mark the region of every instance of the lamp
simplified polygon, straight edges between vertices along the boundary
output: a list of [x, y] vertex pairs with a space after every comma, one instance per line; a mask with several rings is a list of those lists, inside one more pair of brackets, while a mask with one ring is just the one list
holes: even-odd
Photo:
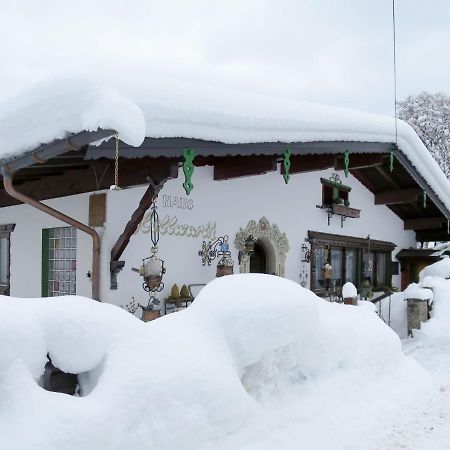
[[159, 218], [156, 205], [153, 203], [150, 219], [151, 224], [150, 231], [150, 235], [152, 243], [151, 254], [149, 257], [143, 259], [140, 269], [131, 269], [137, 271], [144, 280], [142, 286], [144, 290], [149, 293], [149, 299], [146, 306], [139, 305], [143, 312], [142, 315], [142, 320], [147, 321], [152, 320], [160, 316], [160, 300], [156, 297], [156, 293], [162, 291], [164, 284], [162, 280], [163, 275], [167, 272], [163, 260], [157, 256], [158, 251], [159, 233]]

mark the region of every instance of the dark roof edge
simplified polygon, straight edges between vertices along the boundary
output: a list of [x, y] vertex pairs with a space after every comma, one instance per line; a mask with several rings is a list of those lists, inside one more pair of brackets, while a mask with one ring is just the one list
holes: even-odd
[[99, 129], [95, 131], [85, 131], [73, 134], [68, 136], [64, 139], [53, 141], [52, 143], [43, 145], [33, 150], [1, 160], [0, 165], [3, 171], [13, 173], [23, 168], [39, 163], [43, 163], [53, 157], [58, 156], [72, 150], [79, 150], [83, 147], [91, 143], [114, 135], [117, 132], [113, 130], [107, 130]]
[[419, 172], [417, 168], [413, 165], [406, 155], [400, 149], [396, 148], [394, 151], [395, 156], [398, 160], [411, 176], [421, 189], [423, 189], [433, 202], [447, 219], [450, 219], [450, 212], [439, 197], [434, 191], [424, 178]]

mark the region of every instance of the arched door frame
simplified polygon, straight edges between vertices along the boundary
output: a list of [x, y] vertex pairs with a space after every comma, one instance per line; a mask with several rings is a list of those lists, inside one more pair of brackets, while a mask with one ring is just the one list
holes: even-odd
[[285, 273], [285, 262], [287, 253], [289, 250], [289, 246], [286, 234], [281, 232], [276, 224], [271, 224], [266, 217], [262, 217], [258, 221], [250, 220], [245, 229], [240, 228], [239, 232], [236, 235], [234, 242], [236, 249], [245, 256], [241, 259], [239, 267], [240, 273], [248, 273], [250, 270], [250, 258], [245, 253], [245, 241], [251, 236], [256, 240], [260, 240], [266, 248], [267, 256], [269, 260], [268, 265], [270, 272], [280, 276], [284, 277]]

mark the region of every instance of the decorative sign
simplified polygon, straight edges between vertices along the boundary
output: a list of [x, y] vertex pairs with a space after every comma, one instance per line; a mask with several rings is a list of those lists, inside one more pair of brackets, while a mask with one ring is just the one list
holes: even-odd
[[[161, 235], [170, 235], [184, 237], [190, 237], [195, 238], [200, 237], [204, 239], [212, 240], [212, 241], [216, 239], [216, 221], [210, 221], [205, 225], [201, 225], [179, 224], [176, 216], [165, 215], [167, 216], [160, 220], [159, 229]], [[151, 228], [150, 214], [148, 212], [136, 231], [140, 230], [146, 234], [150, 232]]]
[[193, 201], [194, 200], [182, 197], [167, 195], [163, 195], [162, 198], [162, 207], [166, 207], [184, 209], [192, 210], [194, 206]]

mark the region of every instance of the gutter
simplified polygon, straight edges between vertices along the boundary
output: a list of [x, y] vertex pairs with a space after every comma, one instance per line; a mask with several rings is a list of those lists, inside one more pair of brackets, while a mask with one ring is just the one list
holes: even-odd
[[100, 248], [101, 246], [99, 234], [92, 228], [18, 191], [13, 187], [13, 177], [15, 172], [21, 169], [37, 163], [43, 164], [49, 159], [67, 152], [71, 150], [78, 150], [85, 145], [116, 134], [115, 130], [102, 130], [100, 129], [95, 132], [84, 132], [76, 134], [65, 140], [57, 141], [21, 156], [11, 158], [1, 161], [4, 188], [10, 196], [43, 212], [91, 236], [93, 243], [92, 270], [92, 299], [100, 301], [99, 289], [100, 281]]
[[4, 187], [7, 193], [14, 198], [64, 222], [90, 235], [93, 240], [92, 282], [92, 298], [95, 300], [99, 300], [99, 278], [100, 256], [100, 239], [98, 234], [95, 230], [84, 224], [40, 202], [35, 200], [16, 190], [13, 186], [13, 179], [12, 174], [8, 173], [3, 167], [3, 181]]

